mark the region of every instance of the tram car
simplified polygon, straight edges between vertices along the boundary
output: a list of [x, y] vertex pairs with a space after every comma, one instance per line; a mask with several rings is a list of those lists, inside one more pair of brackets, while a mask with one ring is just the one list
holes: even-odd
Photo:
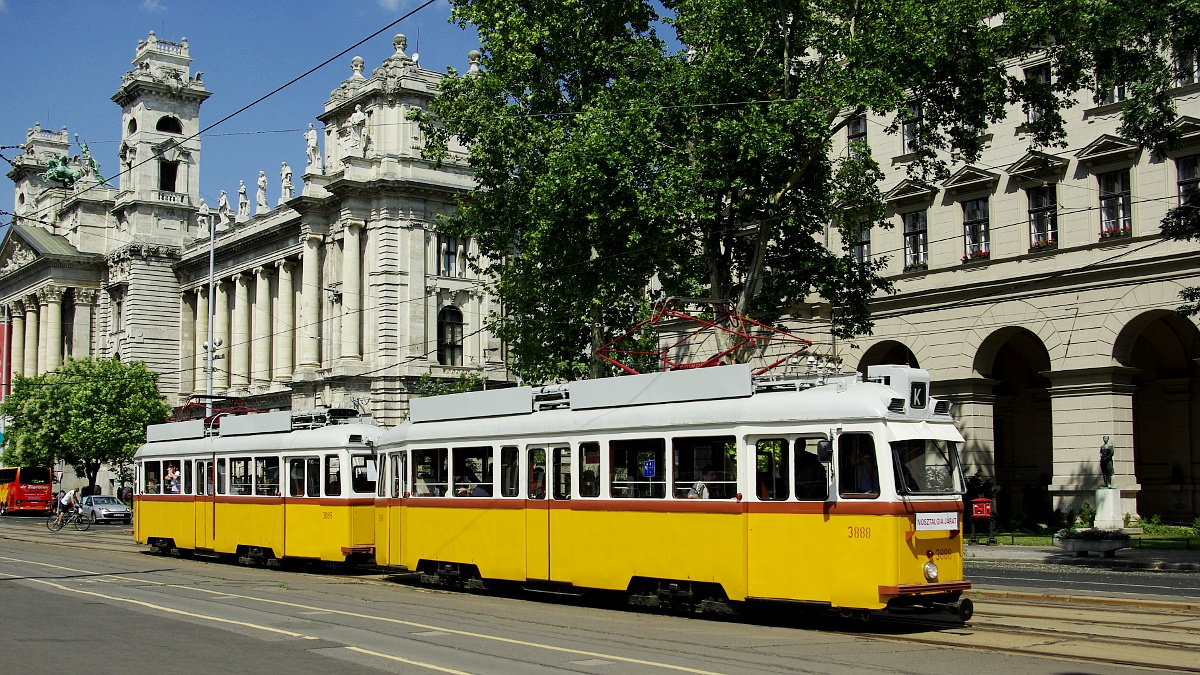
[[137, 542], [168, 552], [236, 555], [241, 562], [256, 563], [295, 559], [346, 562], [369, 560], [374, 550], [373, 514], [376, 489], [376, 457], [374, 445], [383, 432], [370, 418], [350, 409], [324, 409], [300, 412], [278, 412], [221, 417], [219, 426], [201, 419], [149, 426], [146, 443], [135, 454], [137, 473], [134, 506], [134, 535]]
[[376, 562], [391, 570], [418, 573], [426, 581], [481, 588], [497, 580], [567, 592], [597, 589], [625, 592], [635, 604], [724, 611], [748, 601], [787, 603], [798, 609], [840, 609], [848, 614], [890, 608], [953, 612], [965, 621], [973, 612], [963, 574], [962, 499], [964, 484], [957, 452], [963, 441], [950, 416], [948, 402], [930, 398], [928, 372], [901, 366], [872, 366], [867, 375], [819, 373], [799, 378], [755, 379], [747, 365], [727, 366], [422, 398], [411, 401], [410, 420], [381, 437], [375, 542]]

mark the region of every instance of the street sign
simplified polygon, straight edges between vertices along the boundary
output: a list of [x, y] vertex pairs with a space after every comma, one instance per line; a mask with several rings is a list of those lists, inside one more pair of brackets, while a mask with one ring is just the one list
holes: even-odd
[[643, 463], [643, 476], [646, 478], [651, 478], [655, 476], [656, 464], [656, 460], [650, 459], [652, 460], [645, 460]]

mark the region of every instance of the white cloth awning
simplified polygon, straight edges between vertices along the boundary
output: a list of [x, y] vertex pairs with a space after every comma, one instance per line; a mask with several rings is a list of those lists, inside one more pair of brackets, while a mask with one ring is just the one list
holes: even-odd
[[930, 423], [925, 421], [917, 422], [889, 422], [887, 426], [896, 440], [906, 440], [929, 439], [948, 441], [962, 443], [966, 441], [956, 427], [951, 423]]

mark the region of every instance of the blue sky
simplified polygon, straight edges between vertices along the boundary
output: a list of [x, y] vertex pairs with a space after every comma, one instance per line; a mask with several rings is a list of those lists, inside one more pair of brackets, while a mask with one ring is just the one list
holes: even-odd
[[[0, 0], [0, 93], [0, 146], [24, 144], [27, 129], [38, 123], [45, 129], [67, 128], [73, 142], [75, 133], [88, 144], [106, 177], [116, 172], [120, 129], [120, 108], [110, 100], [131, 64], [137, 42], [154, 30], [158, 38], [175, 42], [188, 38], [192, 73], [203, 70], [203, 80], [212, 95], [201, 107], [201, 127], [208, 126], [372, 34], [422, 4], [424, 0], [352, 0], [287, 2], [244, 0]], [[303, 132], [322, 110], [330, 92], [351, 74], [350, 61], [355, 54], [366, 60], [366, 74], [393, 52], [392, 37], [398, 32], [408, 35], [409, 53], [419, 52], [422, 67], [444, 73], [448, 65], [465, 71], [468, 51], [479, 46], [475, 33], [447, 22], [451, 5], [445, 0], [440, 0], [295, 84], [201, 136], [201, 197], [214, 206], [222, 188], [235, 196], [239, 178], [253, 186], [259, 170], [267, 171], [273, 194], [278, 188], [280, 161], [287, 161], [295, 170], [297, 183], [305, 163]], [[4, 177], [0, 211], [12, 210], [12, 182]], [[19, 150], [0, 150], [0, 155], [13, 159]], [[12, 220], [0, 214], [0, 225]]]

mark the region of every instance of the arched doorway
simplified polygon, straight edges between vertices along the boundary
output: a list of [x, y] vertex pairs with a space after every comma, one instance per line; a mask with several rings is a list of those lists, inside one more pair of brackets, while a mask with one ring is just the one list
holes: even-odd
[[1141, 487], [1137, 499], [1138, 512], [1143, 518], [1159, 515], [1164, 521], [1190, 524], [1200, 510], [1196, 471], [1200, 460], [1200, 366], [1200, 330], [1190, 321], [1171, 311], [1155, 310], [1138, 315], [1123, 328], [1114, 345], [1113, 357], [1121, 364], [1135, 369], [1133, 403], [1133, 451], [1135, 476]]
[[994, 332], [981, 344], [975, 360], [975, 369], [981, 375], [994, 381], [993, 394], [993, 442], [995, 479], [999, 490], [996, 495], [998, 515], [1003, 519], [1011, 518], [1027, 524], [1052, 522], [1053, 509], [1048, 488], [1053, 476], [1053, 424], [1049, 391], [1051, 383], [1047, 375], [1051, 366], [1048, 352], [1039, 337], [1025, 328], [1007, 327]]
[[891, 340], [884, 340], [872, 346], [865, 351], [858, 365], [858, 370], [865, 378], [868, 366], [887, 364], [906, 365], [913, 368], [920, 368], [915, 354], [907, 346], [900, 342]]

